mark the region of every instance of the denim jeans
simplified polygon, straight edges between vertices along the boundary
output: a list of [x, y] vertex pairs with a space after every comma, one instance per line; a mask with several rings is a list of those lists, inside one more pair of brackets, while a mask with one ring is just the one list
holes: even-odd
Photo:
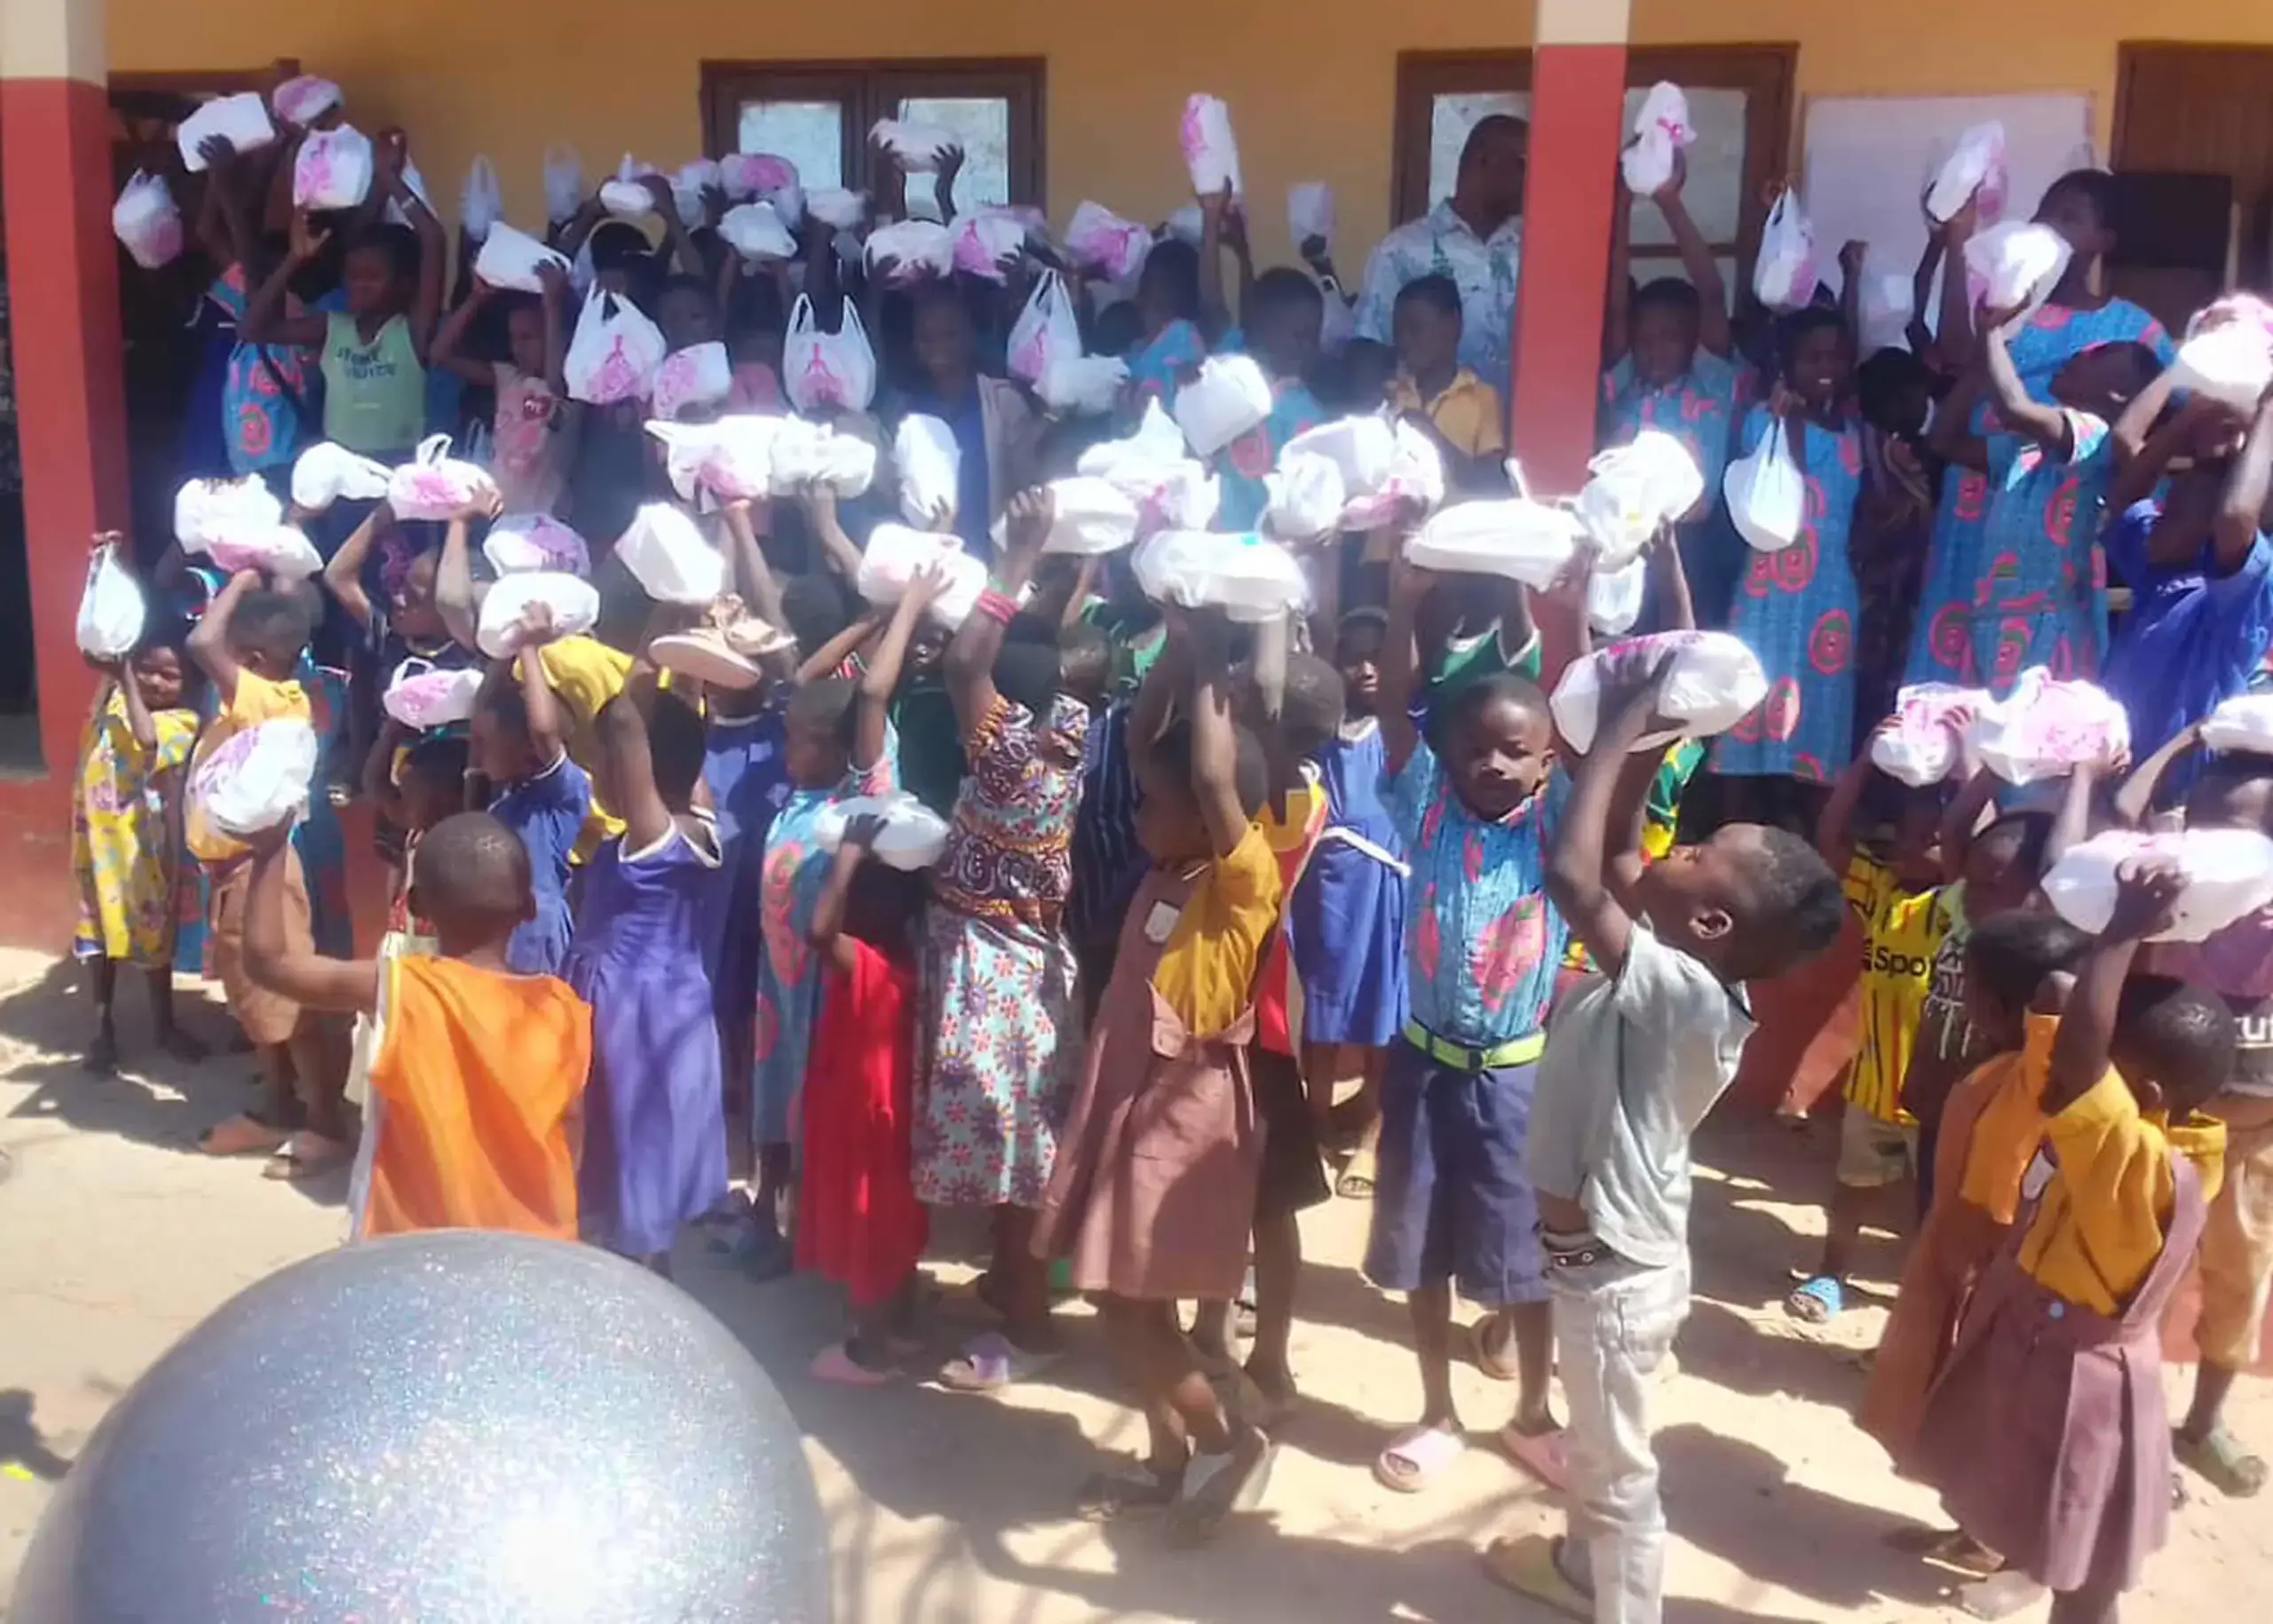
[[1650, 1385], [1689, 1310], [1690, 1281], [1688, 1266], [1649, 1267], [1611, 1256], [1591, 1264], [1548, 1270], [1553, 1331], [1569, 1410], [1570, 1513], [1565, 1561], [1574, 1581], [1591, 1580], [1596, 1624], [1660, 1624], [1665, 1525], [1648, 1414]]

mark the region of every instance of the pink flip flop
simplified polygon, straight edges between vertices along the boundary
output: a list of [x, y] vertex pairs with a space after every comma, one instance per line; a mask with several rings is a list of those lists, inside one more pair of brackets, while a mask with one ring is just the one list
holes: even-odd
[[1467, 1443], [1460, 1432], [1437, 1427], [1414, 1427], [1395, 1437], [1375, 1459], [1373, 1469], [1375, 1478], [1386, 1487], [1402, 1493], [1420, 1493], [1432, 1487], [1466, 1452]]
[[888, 1384], [892, 1378], [889, 1372], [873, 1370], [860, 1365], [851, 1357], [842, 1343], [830, 1345], [815, 1357], [809, 1367], [810, 1374], [818, 1380], [836, 1384], [858, 1388], [871, 1388]]
[[1526, 1434], [1517, 1430], [1512, 1422], [1500, 1429], [1497, 1436], [1501, 1448], [1513, 1462], [1547, 1486], [1558, 1492], [1567, 1491], [1569, 1485], [1568, 1437], [1561, 1426], [1536, 1434]]

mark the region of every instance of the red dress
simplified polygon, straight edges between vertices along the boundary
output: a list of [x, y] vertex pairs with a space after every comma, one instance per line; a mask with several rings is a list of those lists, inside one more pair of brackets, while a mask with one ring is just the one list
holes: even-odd
[[796, 1229], [796, 1266], [844, 1285], [855, 1308], [869, 1307], [891, 1296], [918, 1261], [928, 1240], [928, 1215], [915, 1195], [911, 1172], [915, 992], [915, 972], [864, 943], [846, 938], [856, 957], [851, 972], [832, 969], [827, 974], [802, 1099], [804, 1161]]

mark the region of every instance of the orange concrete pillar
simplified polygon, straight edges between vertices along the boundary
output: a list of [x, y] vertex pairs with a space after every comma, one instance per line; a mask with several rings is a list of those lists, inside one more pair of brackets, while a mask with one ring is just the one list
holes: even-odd
[[74, 627], [91, 533], [125, 523], [128, 485], [115, 254], [108, 219], [112, 194], [102, 0], [0, 0], [0, 183], [4, 185], [9, 328], [21, 456], [44, 778], [0, 782], [0, 847], [12, 877], [0, 906], [0, 939], [59, 947], [69, 939], [68, 791], [93, 679], [76, 654]]
[[[1576, 491], [1594, 448], [1616, 155], [1622, 141], [1629, 0], [1538, 0], [1531, 103], [1531, 138], [1513, 356], [1511, 433], [1513, 448], [1534, 488], [1546, 492]], [[1540, 606], [1545, 673], [1550, 679], [1569, 656], [1579, 606], [1555, 601]]]

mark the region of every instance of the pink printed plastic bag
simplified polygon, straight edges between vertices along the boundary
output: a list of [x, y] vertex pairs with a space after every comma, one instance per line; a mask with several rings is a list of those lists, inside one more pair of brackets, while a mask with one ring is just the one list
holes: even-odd
[[1071, 299], [1057, 271], [1044, 271], [1010, 334], [1007, 353], [1009, 372], [1014, 376], [1029, 383], [1037, 383], [1057, 363], [1081, 355], [1081, 338]]
[[1908, 785], [1921, 787], [1943, 782], [1957, 766], [1960, 757], [1960, 723], [1994, 706], [1989, 693], [1935, 681], [1905, 685], [1899, 692], [1891, 726], [1873, 733], [1871, 742], [1872, 763], [1881, 771]]
[[397, 467], [389, 477], [386, 500], [397, 518], [416, 520], [447, 520], [475, 503], [478, 498], [495, 494], [496, 487], [488, 472], [472, 463], [449, 457], [450, 436], [435, 434], [421, 443], [411, 462]]
[[329, 210], [354, 208], [365, 201], [374, 177], [374, 154], [369, 139], [350, 125], [341, 124], [332, 129], [311, 132], [301, 144], [293, 166], [293, 201], [297, 209]]
[[2097, 685], [2079, 680], [2054, 680], [2043, 667], [2024, 671], [2008, 697], [1976, 717], [1970, 741], [1982, 764], [2008, 782], [2021, 785], [2067, 775], [2082, 763], [2112, 763], [2129, 749], [2129, 719], [2122, 705]]
[[1226, 104], [1212, 95], [1195, 93], [1187, 99], [1180, 123], [1180, 143], [1196, 194], [1204, 197], [1218, 195], [1228, 186], [1235, 197], [1245, 195], [1239, 158]]
[[286, 123], [305, 128], [329, 111], [342, 105], [344, 95], [336, 83], [314, 75], [301, 75], [281, 83], [271, 93], [270, 107], [275, 116]]
[[796, 164], [787, 158], [766, 153], [733, 153], [719, 161], [722, 182], [730, 197], [740, 201], [758, 198], [800, 184], [800, 175]]
[[2183, 877], [2183, 888], [2174, 907], [2172, 926], [2152, 940], [2199, 942], [2273, 904], [2273, 840], [2254, 829], [2196, 828], [2151, 834], [2130, 830], [2108, 830], [2071, 848], [2045, 875], [2042, 891], [2058, 914], [2079, 929], [2094, 933], [2104, 931], [2111, 917], [2121, 874], [2126, 866], [2142, 860], [2174, 863]]
[[1149, 230], [1093, 202], [1085, 201], [1078, 205], [1065, 232], [1065, 249], [1075, 265], [1096, 271], [1117, 281], [1139, 273], [1153, 242]]
[[652, 387], [653, 408], [657, 416], [667, 420], [675, 418], [686, 408], [713, 405], [725, 400], [732, 388], [732, 367], [725, 344], [713, 341], [689, 346], [668, 355], [656, 370]]
[[112, 218], [115, 234], [141, 268], [154, 270], [170, 264], [181, 254], [185, 242], [183, 222], [164, 178], [139, 170], [126, 183], [115, 204]]
[[1007, 280], [1009, 267], [1017, 262], [1026, 245], [1027, 233], [1024, 222], [1006, 212], [986, 210], [960, 216], [950, 228], [953, 240], [954, 267], [958, 271], [998, 283]]
[[470, 719], [485, 676], [479, 669], [451, 670], [421, 669], [407, 661], [383, 695], [383, 706], [388, 715], [406, 727], [423, 732]]
[[667, 345], [660, 329], [634, 305], [608, 294], [596, 283], [589, 292], [565, 359], [563, 372], [572, 399], [601, 405], [646, 399], [655, 373], [666, 356]]
[[202, 809], [208, 823], [224, 835], [240, 839], [296, 820], [305, 810], [319, 755], [317, 736], [309, 722], [295, 717], [273, 720], [240, 731], [214, 749], [195, 769], [187, 786], [187, 796]]
[[1662, 661], [1656, 709], [1678, 729], [1646, 735], [1633, 747], [1635, 751], [1658, 750], [1679, 738], [1701, 738], [1725, 732], [1765, 700], [1769, 685], [1757, 656], [1738, 638], [1724, 632], [1674, 631], [1627, 639], [1571, 664], [1556, 685], [1549, 704], [1558, 731], [1574, 751], [1583, 755], [1593, 747], [1598, 728], [1600, 699], [1605, 677], [1634, 661]]
[[792, 308], [784, 345], [782, 385], [796, 409], [802, 413], [836, 408], [866, 412], [873, 402], [876, 381], [876, 360], [856, 305], [850, 298], [841, 303], [841, 328], [834, 335], [821, 330], [809, 298], [801, 294]]
[[492, 525], [483, 544], [484, 557], [500, 575], [533, 572], [552, 572], [589, 578], [590, 568], [589, 547], [583, 537], [571, 527], [547, 513], [526, 513], [503, 516]]

